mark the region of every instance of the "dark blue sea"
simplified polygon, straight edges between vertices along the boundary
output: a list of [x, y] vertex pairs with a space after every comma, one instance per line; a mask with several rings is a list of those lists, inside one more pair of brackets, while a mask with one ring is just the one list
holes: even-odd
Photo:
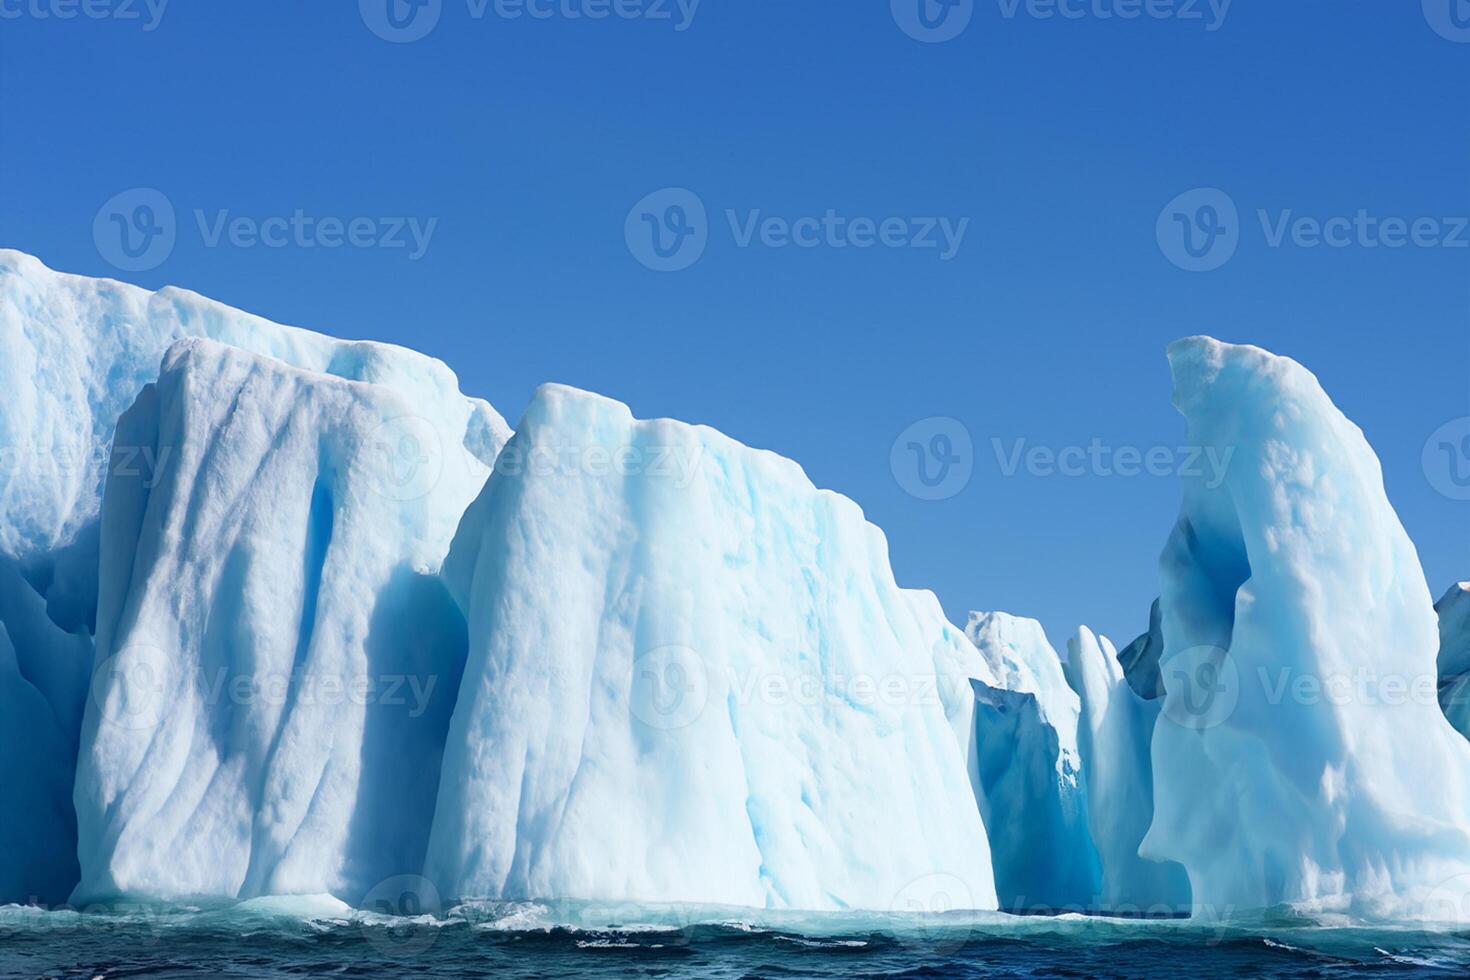
[[0, 976], [86, 978], [298, 977], [302, 976], [555, 978], [574, 977], [721, 978], [1036, 977], [1280, 977], [1449, 976], [1470, 974], [1470, 933], [1323, 922], [1288, 914], [1212, 924], [1175, 920], [1116, 920], [1072, 915], [1046, 918], [975, 912], [919, 917], [855, 915], [811, 916], [524, 903], [461, 907], [441, 916], [396, 918], [335, 908], [328, 900], [267, 900], [225, 908], [129, 907], [83, 912], [0, 907]]

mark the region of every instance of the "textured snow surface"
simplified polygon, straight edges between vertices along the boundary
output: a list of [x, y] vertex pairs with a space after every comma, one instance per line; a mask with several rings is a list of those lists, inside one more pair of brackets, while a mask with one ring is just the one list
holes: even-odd
[[446, 437], [443, 465], [472, 475], [510, 434], [503, 420], [487, 403], [460, 396], [454, 374], [441, 362], [409, 349], [368, 342], [350, 342], [271, 322], [174, 287], [152, 292], [116, 281], [55, 273], [35, 258], [10, 250], [0, 250], [0, 388], [8, 393], [0, 418], [0, 447], [8, 456], [0, 470], [0, 553], [24, 557], [72, 543], [97, 516], [114, 425], [146, 384], [156, 377], [163, 354], [174, 341], [190, 336], [207, 337], [311, 371], [392, 387], [407, 398], [416, 414], [430, 416]]
[[1138, 852], [1153, 812], [1153, 775], [1149, 749], [1160, 706], [1159, 701], [1141, 698], [1125, 678], [1123, 667], [1111, 641], [1083, 627], [1068, 643], [1069, 654], [1064, 667], [1068, 683], [1081, 699], [1078, 745], [1087, 784], [1089, 825], [1101, 865], [1100, 908], [1123, 912], [1153, 911], [1179, 913], [1190, 908], [1188, 881], [1180, 865], [1144, 859]]
[[1059, 658], [1038, 622], [1001, 613], [972, 612], [966, 630], [997, 682], [975, 681], [978, 763], [983, 817], [991, 843], [998, 895], [1002, 908], [1033, 910], [1092, 909], [1099, 896], [1099, 864], [1088, 826], [1087, 790], [1077, 740], [1080, 707], [1078, 696], [1068, 687]]
[[973, 677], [995, 682], [974, 649], [945, 619], [934, 596], [896, 587], [883, 538], [849, 499], [814, 489], [797, 465], [770, 453], [748, 449], [711, 430], [667, 421], [637, 421], [617, 402], [558, 386], [542, 387], [457, 536], [445, 573], [468, 610], [470, 655], [447, 747], [426, 875], [448, 896], [491, 898], [562, 896], [816, 909], [996, 907], [989, 852], [974, 793]]
[[1447, 724], [1433, 696], [1439, 635], [1431, 598], [1413, 547], [1385, 495], [1379, 462], [1360, 431], [1335, 408], [1314, 377], [1296, 362], [1256, 349], [1195, 337], [1170, 347], [1177, 407], [1187, 419], [1190, 444], [1235, 452], [1223, 485], [1185, 477], [1182, 513], [1162, 559], [1162, 677], [1167, 692], [1153, 736], [1154, 816], [1142, 853], [1186, 866], [1196, 904], [1256, 908], [1288, 902], [1328, 905], [1368, 904], [1397, 895], [1463, 893], [1470, 879], [1470, 745]]
[[195, 339], [171, 347], [160, 377], [118, 424], [118, 442], [157, 447], [158, 468], [133, 472], [114, 465], [103, 506], [97, 678], [85, 726], [77, 794], [83, 898], [136, 895], [169, 899], [330, 893], [354, 902], [391, 876], [420, 870], [437, 786], [438, 763], [466, 652], [465, 624], [436, 572], [461, 514], [478, 489], [472, 481], [439, 479], [418, 494], [406, 492], [398, 422], [414, 408], [389, 388], [307, 373], [212, 341]]
[[[10, 653], [0, 674], [1, 725], [28, 738], [5, 738], [1, 762], [7, 799], [16, 800], [0, 820], [0, 901], [62, 901], [78, 879], [71, 783], [78, 756], [82, 712], [93, 662], [92, 636], [97, 611], [100, 497], [110, 461], [127, 474], [153, 471], [156, 447], [125, 440], [112, 452], [113, 433], [120, 417], [155, 377], [167, 347], [182, 336], [212, 337], [316, 372], [390, 388], [400, 394], [399, 417], [378, 433], [399, 458], [394, 493], [401, 497], [424, 496], [436, 484], [460, 486], [463, 499], [471, 499], [510, 430], [489, 405], [460, 395], [453, 375], [443, 364], [416, 352], [379, 344], [347, 342], [265, 321], [176, 288], [152, 293], [123, 283], [55, 273], [30, 256], [0, 249], [0, 383], [8, 394], [0, 408], [0, 618]], [[426, 570], [436, 569], [460, 515], [450, 507], [430, 517], [437, 546], [415, 557]], [[179, 582], [180, 601], [194, 601], [186, 583]]]

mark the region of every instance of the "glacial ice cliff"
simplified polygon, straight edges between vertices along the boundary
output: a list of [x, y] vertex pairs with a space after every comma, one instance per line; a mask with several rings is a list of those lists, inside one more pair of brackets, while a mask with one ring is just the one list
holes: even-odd
[[102, 515], [98, 659], [76, 790], [83, 899], [142, 895], [170, 899], [330, 893], [355, 903], [382, 880], [420, 870], [438, 782], [438, 763], [466, 652], [465, 623], [435, 573], [476, 483], [427, 473], [432, 432], [393, 389], [305, 372], [207, 340], [188, 340], [171, 347], [156, 385], [147, 388], [117, 426], [118, 443], [154, 448], [155, 468], [111, 468]]
[[[98, 600], [101, 495], [110, 465], [127, 472], [151, 472], [157, 462], [152, 445], [112, 444], [118, 419], [154, 378], [168, 345], [185, 336], [209, 337], [321, 374], [376, 385], [399, 393], [411, 418], [398, 423], [400, 451], [415, 450], [425, 461], [413, 474], [418, 484], [440, 479], [465, 485], [470, 500], [510, 430], [487, 403], [460, 395], [454, 376], [443, 364], [414, 351], [377, 344], [348, 342], [276, 324], [175, 288], [151, 292], [117, 282], [56, 273], [28, 255], [0, 249], [0, 384], [9, 394], [0, 408], [0, 625], [8, 638], [0, 671], [0, 724], [30, 733], [23, 754], [5, 754], [0, 771], [8, 798], [26, 801], [0, 822], [0, 901], [63, 901], [78, 877], [72, 788], [94, 655], [92, 643]], [[458, 515], [451, 510], [433, 517], [445, 551]], [[400, 488], [401, 494], [418, 492], [411, 483]]]
[[849, 499], [815, 489], [794, 462], [745, 447], [709, 429], [667, 421], [636, 421], [622, 404], [563, 387], [541, 388], [456, 538], [444, 572], [468, 611], [469, 658], [447, 746], [426, 873], [444, 895], [507, 898], [548, 895], [810, 909], [996, 907], [990, 855], [975, 796], [973, 677], [994, 680], [972, 646], [944, 617], [932, 595], [898, 589], [890, 570], [885, 539]]
[[1185, 476], [1182, 512], [1161, 561], [1164, 704], [1153, 737], [1154, 813], [1141, 853], [1186, 867], [1196, 906], [1258, 908], [1284, 903], [1356, 908], [1468, 887], [1470, 867], [1470, 745], [1446, 722], [1433, 696], [1439, 635], [1431, 598], [1416, 553], [1386, 496], [1378, 460], [1359, 430], [1336, 409], [1313, 376], [1294, 361], [1254, 348], [1193, 337], [1170, 347], [1176, 406], [1187, 420], [1189, 444], [1233, 451], [1233, 460], [1220, 486]]

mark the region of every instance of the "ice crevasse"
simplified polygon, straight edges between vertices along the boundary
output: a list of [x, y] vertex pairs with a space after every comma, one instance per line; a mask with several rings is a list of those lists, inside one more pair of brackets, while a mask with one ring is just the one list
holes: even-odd
[[966, 632], [995, 676], [991, 682], [975, 679], [976, 731], [981, 808], [991, 844], [999, 900], [1003, 908], [1029, 911], [1098, 910], [1102, 896], [1098, 855], [1088, 824], [1088, 788], [1077, 740], [1081, 704], [1064, 677], [1062, 662], [1038, 622], [1001, 613], [971, 613]]

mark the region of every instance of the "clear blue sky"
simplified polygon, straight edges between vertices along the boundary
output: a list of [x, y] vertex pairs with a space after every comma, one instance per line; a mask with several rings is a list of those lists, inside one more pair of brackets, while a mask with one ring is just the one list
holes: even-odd
[[[1145, 626], [1159, 551], [1178, 509], [1173, 477], [1004, 475], [993, 446], [1175, 446], [1182, 438], [1162, 351], [1170, 339], [1199, 332], [1262, 345], [1305, 362], [1381, 453], [1390, 495], [1419, 547], [1435, 593], [1470, 574], [1470, 505], [1436, 491], [1420, 460], [1433, 430], [1470, 414], [1470, 248], [1271, 245], [1256, 216], [1441, 218], [1443, 235], [1470, 212], [1470, 34], [1444, 1], [1238, 0], [1221, 20], [1207, 0], [1143, 3], [1068, 0], [1069, 18], [1006, 0], [966, 0], [927, 35], [912, 0], [703, 0], [690, 18], [675, 0], [607, 0], [597, 20], [598, 0], [538, 0], [541, 19], [469, 0], [439, 0], [438, 20], [420, 41], [389, 44], [385, 1], [172, 0], [152, 30], [145, 1], [89, 0], [96, 17], [57, 18], [69, 0], [0, 0], [0, 240], [63, 270], [187, 287], [283, 322], [414, 346], [442, 358], [514, 422], [538, 382], [561, 381], [626, 400], [637, 414], [702, 422], [800, 461], [817, 484], [850, 494], [888, 534], [900, 583], [934, 589], [957, 621], [972, 607], [1040, 617], [1058, 645], [1083, 621], [1125, 642]], [[403, 248], [210, 245], [196, 218], [289, 216], [438, 219], [421, 258]], [[824, 218], [829, 209], [844, 218], [969, 220], [958, 252], [906, 247], [838, 248], [738, 243], [751, 215]], [[940, 502], [909, 495], [889, 465], [893, 440], [911, 423], [934, 415], [960, 419], [975, 443], [970, 484]], [[650, 271], [624, 237], [630, 211], [647, 193], [687, 187], [707, 210], [705, 252], [682, 272]], [[153, 268], [120, 273], [94, 239], [94, 218], [114, 194], [156, 187], [177, 212], [176, 244]], [[1192, 272], [1178, 242], [1161, 249], [1157, 219], [1176, 194], [1213, 186], [1238, 207], [1233, 256], [1213, 272]], [[1213, 197], [1180, 205], [1202, 236]], [[672, 220], [665, 197], [641, 212]]]

